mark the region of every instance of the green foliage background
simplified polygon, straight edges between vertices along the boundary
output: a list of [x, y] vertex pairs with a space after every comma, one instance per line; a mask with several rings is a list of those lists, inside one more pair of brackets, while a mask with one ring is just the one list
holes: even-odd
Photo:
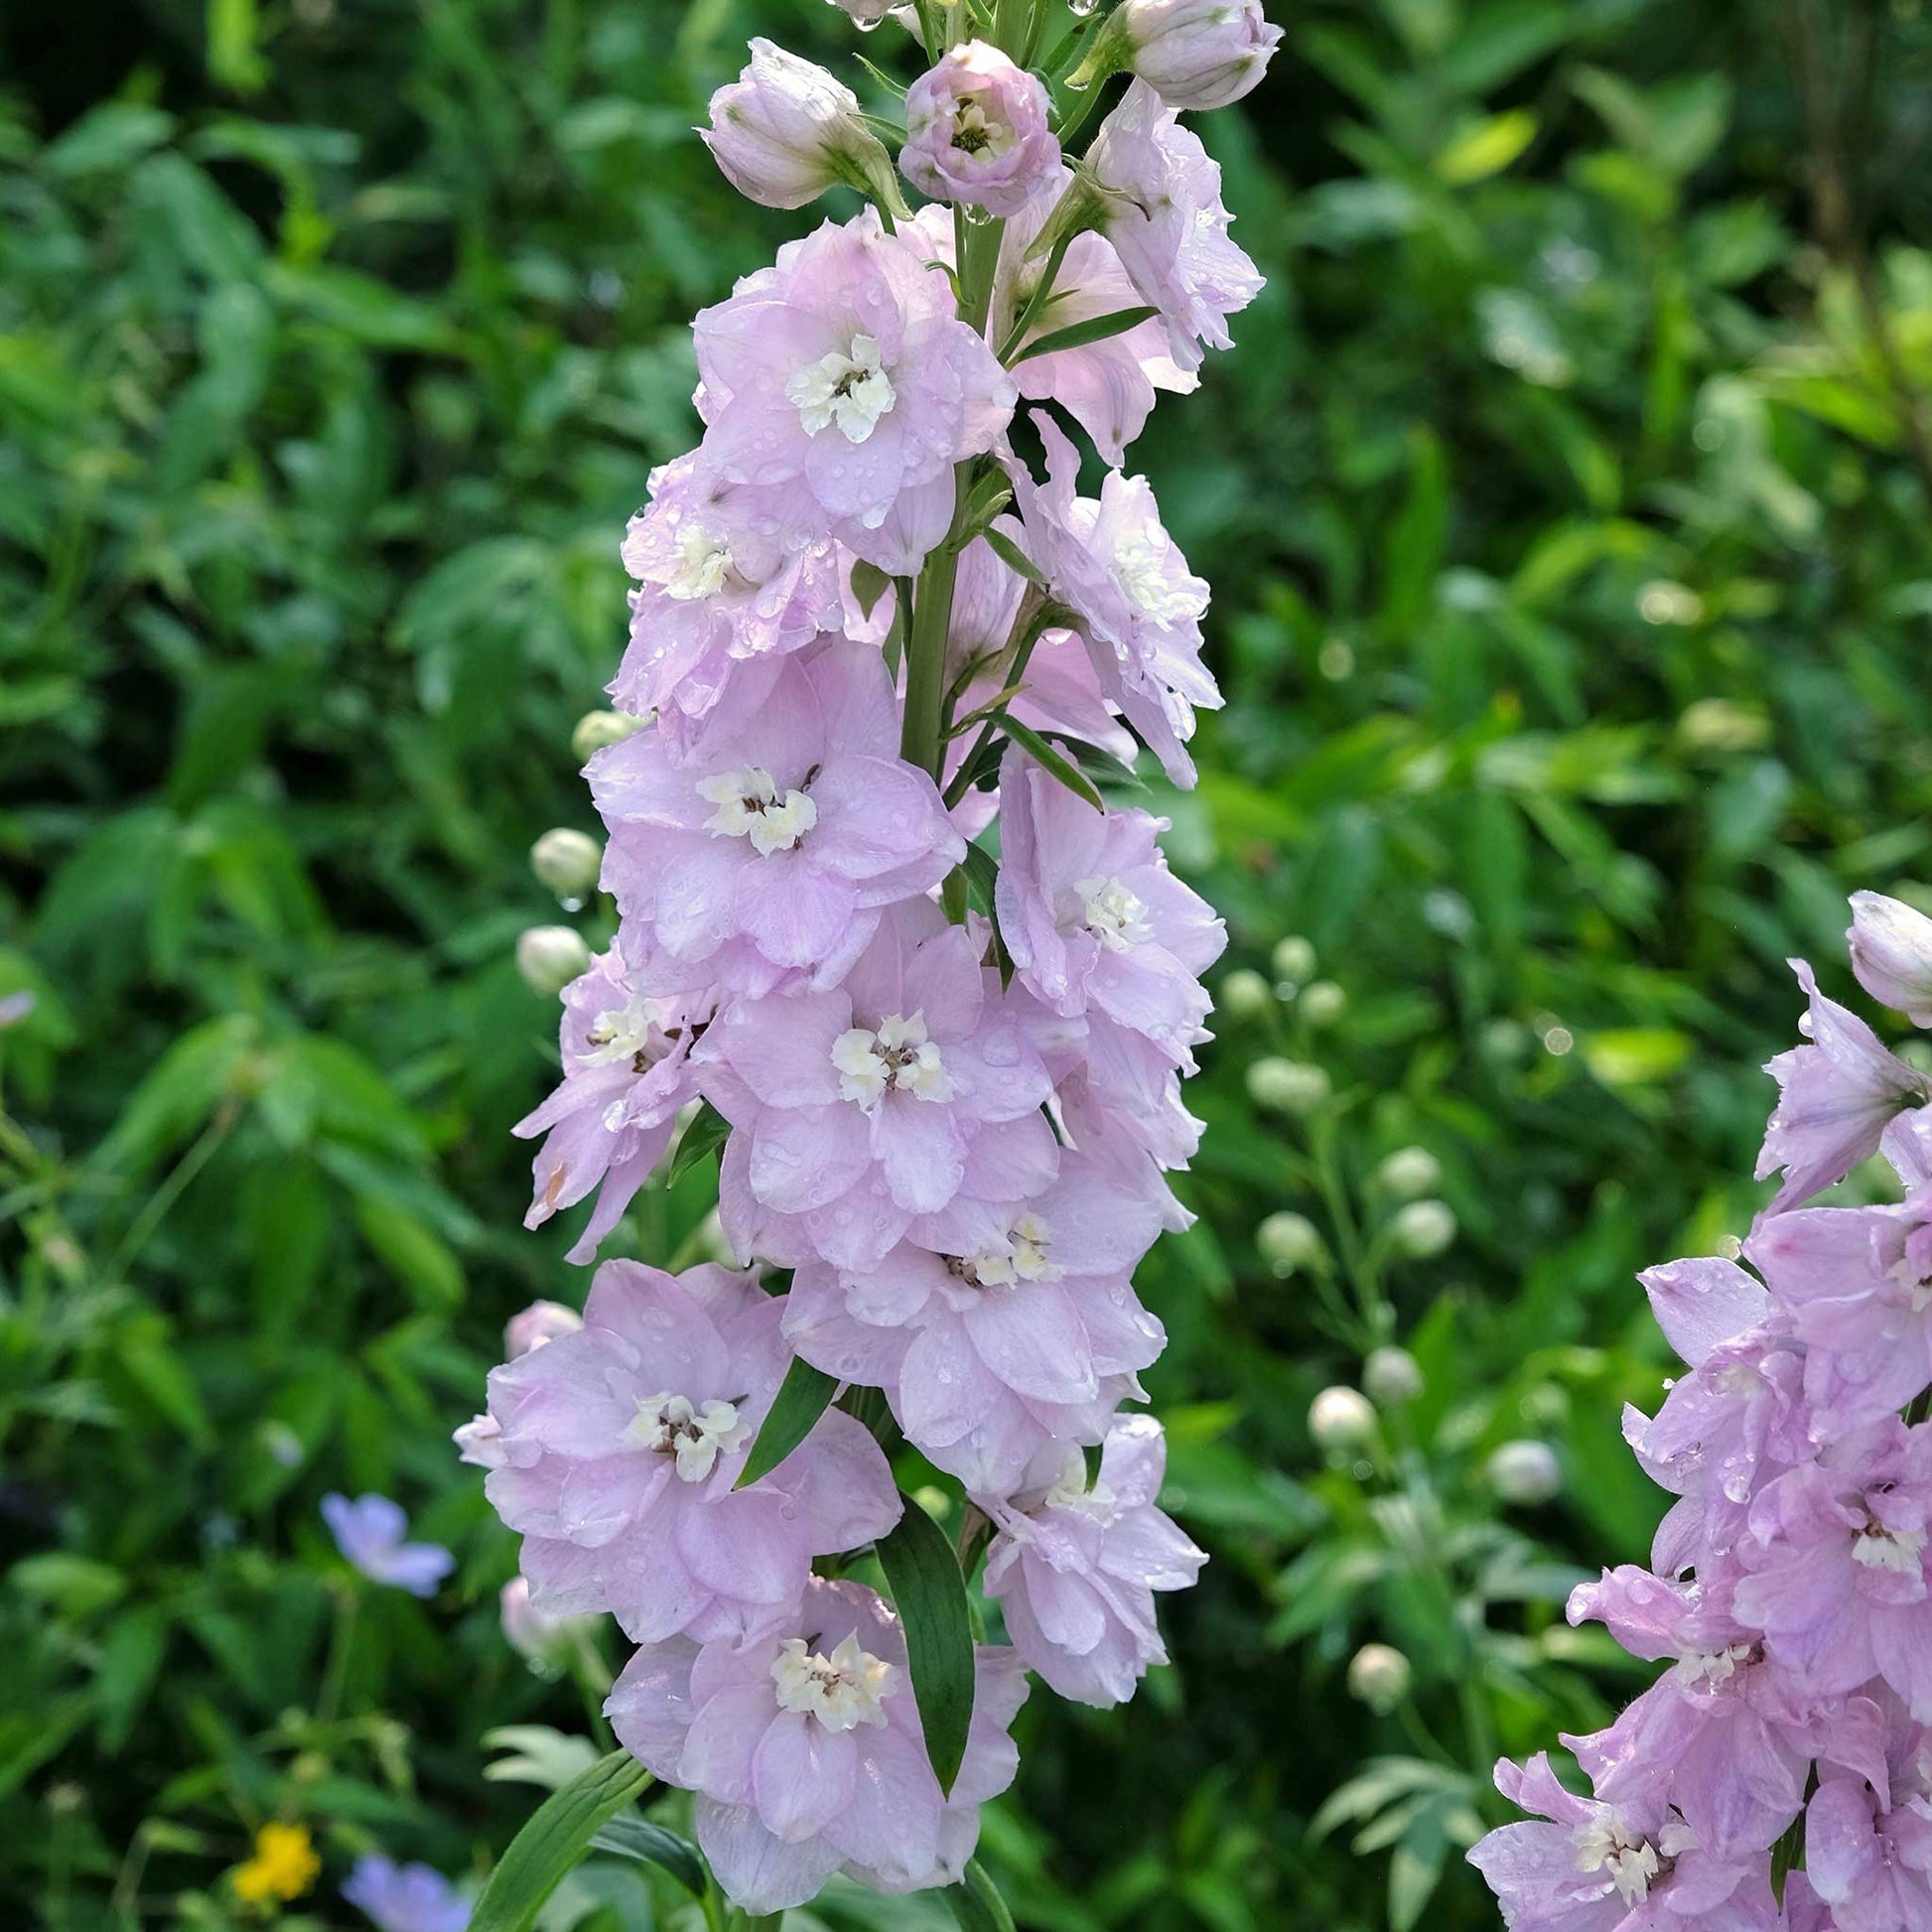
[[[1318, 1031], [1297, 1000], [1226, 1018], [1194, 1096], [1211, 1129], [1188, 1191], [1201, 1223], [1155, 1253], [1143, 1287], [1174, 1337], [1150, 1385], [1175, 1439], [1170, 1504], [1214, 1554], [1201, 1587], [1168, 1613], [1174, 1665], [1116, 1715], [1033, 1700], [1018, 1791], [988, 1819], [986, 1857], [1025, 1925], [1064, 1932], [1489, 1926], [1494, 1910], [1459, 1864], [1488, 1757], [1596, 1722], [1635, 1686], [1560, 1609], [1580, 1571], [1641, 1554], [1658, 1505], [1619, 1445], [1619, 1405], [1654, 1401], [1667, 1366], [1631, 1274], [1744, 1227], [1768, 1085], [1754, 1065], [1795, 1036], [1788, 953], [1810, 952], [1840, 993], [1845, 892], [1927, 878], [1932, 760], [1925, 391], [1932, 386], [1932, 212], [1923, 156], [1932, 33], [1912, 0], [1297, 0], [1274, 75], [1241, 110], [1201, 121], [1268, 288], [1195, 399], [1167, 405], [1135, 454], [1216, 601], [1211, 642], [1230, 705], [1206, 727], [1200, 791], [1171, 800], [1175, 858], [1229, 915], [1232, 968], [1301, 933], [1347, 1005]], [[624, 610], [615, 542], [653, 466], [694, 441], [687, 318], [798, 226], [738, 202], [688, 130], [758, 30], [855, 73], [845, 19], [816, 0], [143, 0], [10, 10], [0, 37], [0, 990], [39, 996], [0, 1049], [0, 1895], [56, 1928], [248, 1924], [224, 1878], [265, 1817], [307, 1821], [328, 1863], [323, 1888], [286, 1923], [345, 1923], [332, 1886], [367, 1846], [481, 1873], [536, 1797], [482, 1773], [497, 1725], [587, 1726], [573, 1684], [534, 1677], [501, 1641], [494, 1599], [514, 1552], [449, 1447], [515, 1309], [582, 1293], [561, 1231], [521, 1232], [528, 1156], [507, 1130], [548, 1083], [555, 1017], [510, 964], [517, 931], [558, 916], [523, 856], [547, 825], [593, 825], [568, 742], [615, 665]], [[1359, 1370], [1357, 1328], [1256, 1256], [1257, 1222], [1302, 1211], [1389, 1297], [1429, 1387], [1357, 1466], [1324, 1467], [1303, 1421], [1314, 1390]], [[437, 1602], [353, 1590], [316, 1516], [328, 1488], [388, 1490], [462, 1565]], [[1459, 1238], [1427, 1262], [1390, 1253], [1375, 1162], [1412, 1143], [1440, 1159]], [[549, 1925], [673, 1925], [677, 1896], [607, 1861], [587, 1866]], [[612, 1250], [661, 1260], [701, 1239], [707, 1173], [644, 1197]], [[1566, 1487], [1540, 1509], [1502, 1508], [1478, 1475], [1495, 1443], [1532, 1435], [1557, 1447]], [[1335, 1099], [1311, 1122], [1257, 1111], [1242, 1077], [1269, 1050], [1321, 1063]], [[1369, 1637], [1410, 1655], [1415, 1699], [1385, 1718], [1348, 1699], [1342, 1667]], [[847, 1900], [828, 1923], [943, 1923]]]

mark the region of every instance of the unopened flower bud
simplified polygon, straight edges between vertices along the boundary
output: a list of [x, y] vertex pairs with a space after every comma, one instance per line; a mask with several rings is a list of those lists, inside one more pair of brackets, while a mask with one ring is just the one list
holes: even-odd
[[1377, 1167], [1372, 1177], [1374, 1184], [1384, 1193], [1398, 1200], [1409, 1200], [1428, 1194], [1440, 1184], [1442, 1176], [1441, 1165], [1433, 1154], [1420, 1146], [1408, 1146], [1391, 1153]]
[[543, 834], [533, 845], [530, 855], [531, 868], [537, 880], [561, 898], [577, 898], [596, 888], [602, 865], [603, 849], [598, 840], [574, 828], [556, 827]]
[[527, 1581], [520, 1574], [504, 1585], [499, 1597], [501, 1628], [510, 1646], [541, 1672], [557, 1671], [578, 1639], [579, 1632], [589, 1629], [594, 1619], [579, 1615], [556, 1615], [533, 1605]]
[[987, 42], [974, 41], [955, 47], [909, 87], [905, 102], [906, 139], [898, 163], [908, 181], [934, 200], [979, 207], [1002, 218], [1018, 213], [1042, 180], [1059, 168], [1059, 146], [1049, 127], [1049, 101], [1039, 79]]
[[1290, 1210], [1268, 1214], [1256, 1230], [1257, 1251], [1277, 1275], [1287, 1277], [1303, 1267], [1313, 1265], [1325, 1255], [1325, 1246], [1318, 1230], [1307, 1217]]
[[1332, 981], [1322, 980], [1309, 984], [1302, 991], [1297, 1002], [1297, 1011], [1311, 1028], [1318, 1030], [1332, 1025], [1346, 1009], [1347, 999], [1342, 987]]
[[1299, 988], [1313, 977], [1318, 962], [1312, 944], [1302, 935], [1289, 935], [1278, 942], [1271, 953], [1271, 966], [1278, 980]]
[[1413, 1676], [1409, 1660], [1401, 1651], [1383, 1643], [1371, 1643], [1361, 1647], [1351, 1659], [1347, 1669], [1346, 1680], [1349, 1693], [1379, 1716], [1386, 1716], [1407, 1698]]
[[1389, 1345], [1376, 1348], [1366, 1358], [1363, 1370], [1363, 1388], [1375, 1404], [1384, 1407], [1396, 1407], [1414, 1400], [1424, 1392], [1425, 1382], [1420, 1366], [1410, 1352], [1398, 1346]]
[[1562, 1488], [1561, 1468], [1555, 1452], [1547, 1443], [1528, 1439], [1505, 1442], [1491, 1453], [1484, 1468], [1489, 1485], [1500, 1499], [1508, 1503], [1534, 1505], [1550, 1501]]
[[1236, 1020], [1251, 1020], [1264, 1016], [1275, 1004], [1274, 992], [1265, 976], [1249, 968], [1239, 968], [1227, 973], [1218, 984], [1218, 1007]]
[[1241, 98], [1260, 82], [1283, 32], [1265, 19], [1259, 0], [1124, 0], [1113, 17], [1128, 48], [1128, 65], [1174, 109], [1215, 109]]
[[1312, 1402], [1307, 1420], [1311, 1441], [1323, 1451], [1345, 1453], [1365, 1448], [1374, 1442], [1378, 1428], [1374, 1409], [1366, 1397], [1351, 1387], [1336, 1385], [1321, 1389]]
[[504, 1328], [505, 1353], [513, 1359], [563, 1335], [575, 1332], [583, 1326], [583, 1317], [568, 1306], [540, 1299], [512, 1316]]
[[555, 995], [587, 969], [591, 960], [586, 942], [574, 928], [556, 924], [525, 929], [518, 937], [515, 950], [517, 970], [531, 990], [546, 995]]
[[1252, 1063], [1246, 1073], [1246, 1086], [1251, 1099], [1259, 1106], [1301, 1117], [1315, 1111], [1326, 1103], [1332, 1091], [1327, 1073], [1317, 1065], [1291, 1061], [1279, 1056], [1267, 1056]]
[[1906, 1014], [1917, 1027], [1932, 1027], [1932, 919], [1900, 900], [1869, 892], [1860, 892], [1851, 897], [1854, 920], [1850, 933], [1851, 957], [1855, 973], [1864, 990], [1883, 1005]]
[[1457, 1230], [1456, 1217], [1447, 1203], [1437, 1199], [1411, 1201], [1398, 1211], [1391, 1223], [1392, 1240], [1397, 1252], [1410, 1259], [1427, 1260], [1443, 1253], [1454, 1240]]
[[901, 207], [886, 148], [866, 124], [856, 95], [827, 70], [760, 38], [751, 42], [752, 59], [737, 81], [715, 91], [710, 106], [711, 127], [699, 131], [727, 179], [750, 200], [770, 207], [799, 208], [840, 182]]
[[585, 762], [598, 751], [621, 742], [642, 727], [645, 720], [629, 714], [607, 710], [586, 713], [572, 730], [571, 750], [580, 763]]

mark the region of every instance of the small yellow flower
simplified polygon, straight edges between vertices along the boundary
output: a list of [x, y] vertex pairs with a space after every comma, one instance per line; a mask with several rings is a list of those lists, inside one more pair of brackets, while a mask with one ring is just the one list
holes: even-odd
[[321, 1863], [305, 1826], [269, 1822], [260, 1828], [255, 1837], [254, 1856], [234, 1870], [232, 1881], [236, 1893], [247, 1902], [264, 1903], [271, 1899], [292, 1900], [308, 1890], [319, 1873]]

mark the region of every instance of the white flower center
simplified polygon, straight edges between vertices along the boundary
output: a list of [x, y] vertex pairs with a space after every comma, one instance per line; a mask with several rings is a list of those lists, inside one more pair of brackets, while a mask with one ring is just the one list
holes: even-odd
[[1050, 1260], [1051, 1228], [1037, 1215], [1029, 1211], [1016, 1218], [1003, 1245], [949, 1261], [950, 1271], [976, 1288], [989, 1288], [1057, 1280], [1065, 1273], [1062, 1267]]
[[676, 533], [676, 564], [662, 586], [670, 597], [683, 603], [715, 597], [723, 587], [735, 561], [726, 540], [693, 519], [687, 519]]
[[747, 837], [761, 857], [794, 849], [816, 823], [816, 806], [807, 792], [799, 789], [780, 790], [770, 773], [759, 766], [722, 773], [699, 781], [696, 788], [700, 797], [717, 807], [704, 827], [717, 836]]
[[1155, 936], [1147, 918], [1147, 906], [1121, 880], [1109, 876], [1077, 880], [1072, 888], [1083, 905], [1082, 924], [1111, 952], [1125, 952]]
[[1854, 1560], [1863, 1566], [1904, 1575], [1915, 1575], [1920, 1572], [1927, 1536], [1923, 1530], [1891, 1529], [1872, 1517], [1856, 1535], [1853, 1550]]
[[674, 1454], [677, 1474], [684, 1482], [701, 1482], [710, 1475], [719, 1455], [743, 1447], [754, 1434], [750, 1426], [739, 1421], [735, 1403], [713, 1399], [697, 1408], [683, 1395], [662, 1393], [639, 1399], [636, 1414], [627, 1431], [633, 1441], [654, 1451]]
[[1719, 1650], [1689, 1654], [1680, 1660], [1675, 1667], [1676, 1676], [1686, 1684], [1715, 1686], [1731, 1680], [1739, 1666], [1754, 1661], [1754, 1646], [1749, 1643], [1735, 1643]]
[[1576, 1864], [1579, 1872], [1606, 1871], [1624, 1903], [1633, 1906], [1646, 1900], [1651, 1881], [1658, 1875], [1661, 1866], [1658, 1852], [1648, 1841], [1629, 1838], [1620, 1820], [1612, 1814], [1590, 1825], [1579, 1838]]
[[635, 1071], [642, 1073], [662, 1053], [649, 1037], [655, 1023], [650, 1003], [641, 997], [632, 997], [624, 1006], [598, 1013], [586, 1035], [587, 1051], [579, 1056], [585, 1063], [616, 1064], [628, 1060]]
[[1003, 120], [988, 119], [981, 101], [966, 98], [956, 106], [951, 145], [968, 155], [984, 158], [999, 158], [1015, 144], [1015, 130]]
[[863, 444], [896, 402], [896, 390], [881, 364], [880, 345], [873, 337], [856, 334], [847, 352], [833, 351], [793, 373], [786, 383], [786, 397], [797, 407], [805, 432], [812, 437], [833, 426], [852, 444]]
[[952, 1084], [943, 1067], [939, 1046], [929, 1039], [922, 1013], [906, 1018], [896, 1014], [883, 1020], [876, 1031], [858, 1027], [841, 1034], [833, 1045], [832, 1060], [840, 1075], [840, 1092], [844, 1098], [869, 1108], [891, 1091], [906, 1092], [922, 1101], [944, 1101], [952, 1096]]
[[1076, 1510], [1104, 1521], [1111, 1520], [1116, 1501], [1114, 1493], [1106, 1483], [1097, 1479], [1088, 1485], [1086, 1456], [1079, 1448], [1069, 1449], [1058, 1475], [1043, 1497], [1040, 1508]]
[[898, 1667], [861, 1649], [855, 1634], [848, 1634], [829, 1655], [811, 1651], [801, 1637], [786, 1638], [770, 1667], [780, 1711], [813, 1717], [827, 1731], [844, 1731], [862, 1724], [881, 1727], [888, 1722], [882, 1705], [898, 1689]]
[[1193, 582], [1183, 572], [1173, 568], [1172, 546], [1159, 541], [1151, 531], [1138, 530], [1123, 533], [1113, 545], [1112, 568], [1120, 587], [1144, 615], [1159, 623], [1168, 624], [1200, 618], [1205, 607]]

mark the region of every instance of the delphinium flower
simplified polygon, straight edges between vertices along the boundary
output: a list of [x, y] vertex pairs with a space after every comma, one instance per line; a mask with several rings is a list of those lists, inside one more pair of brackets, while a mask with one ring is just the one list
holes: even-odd
[[400, 1505], [388, 1497], [368, 1492], [352, 1500], [333, 1491], [322, 1499], [321, 1511], [341, 1554], [357, 1571], [374, 1583], [401, 1588], [418, 1597], [431, 1597], [455, 1566], [454, 1554], [440, 1545], [407, 1541], [408, 1519]]
[[362, 1912], [380, 1932], [464, 1932], [471, 1920], [471, 1908], [441, 1873], [421, 1862], [400, 1865], [378, 1853], [359, 1858], [342, 1888], [342, 1897]]
[[[1049, 34], [1045, 0], [1004, 0], [931, 55], [907, 91], [895, 177], [876, 117], [838, 76], [765, 41], [713, 103], [706, 138], [728, 179], [765, 206], [799, 207], [839, 183], [870, 204], [793, 241], [695, 320], [699, 445], [657, 469], [621, 553], [635, 588], [615, 705], [576, 740], [607, 833], [600, 883], [617, 906], [617, 939], [593, 959], [572, 926], [527, 947], [526, 979], [563, 995], [560, 1084], [517, 1131], [538, 1137], [530, 1226], [596, 1196], [570, 1258], [593, 1260], [656, 1166], [718, 1155], [718, 1232], [738, 1267], [604, 1263], [583, 1309], [540, 1303], [513, 1319], [483, 1410], [455, 1435], [521, 1550], [504, 1628], [541, 1663], [576, 1618], [610, 1613], [637, 1648], [607, 1707], [619, 1738], [661, 1778], [695, 1792], [698, 1841], [731, 1902], [757, 1914], [807, 1902], [836, 1871], [893, 1893], [956, 1881], [1016, 1758], [1007, 1730], [1032, 1670], [1064, 1696], [1112, 1706], [1166, 1659], [1156, 1598], [1190, 1584], [1204, 1557], [1157, 1506], [1167, 1449], [1140, 1382], [1167, 1339], [1133, 1278], [1160, 1232], [1190, 1222], [1176, 1180], [1201, 1133], [1180, 1095], [1210, 1011], [1199, 977], [1223, 947], [1222, 924], [1161, 858], [1166, 819], [1114, 800], [1143, 750], [1187, 785], [1196, 712], [1221, 703], [1202, 653], [1208, 592], [1170, 536], [1149, 483], [1121, 468], [1160, 394], [1185, 394], [1260, 281], [1229, 235], [1218, 170], [1172, 109], [1233, 98], [1257, 77], [1275, 39], [1252, 0], [1136, 1], [1094, 32], [1140, 72], [1082, 140], [1109, 73], [1055, 95], [1081, 41]], [[948, 1686], [915, 1632], [971, 1629], [964, 1584], [982, 1565], [995, 1641]], [[891, 1456], [948, 1484], [944, 1531], [895, 1486]], [[898, 1604], [844, 1576], [870, 1550]], [[1106, 466], [1090, 496], [1067, 422]], [[841, 0], [863, 25], [913, 11]], [[577, 841], [573, 893], [596, 842]]]
[[[1573, 1593], [1571, 1620], [1600, 1619], [1626, 1651], [1670, 1668], [1605, 1730], [1567, 1739], [1594, 1795], [1574, 1797], [1541, 1760], [1497, 1768], [1502, 1791], [1552, 1823], [1503, 1826], [1471, 1852], [1514, 1927], [1651, 1930], [1678, 1920], [1811, 1932], [1904, 1932], [1932, 1924], [1932, 1087], [1862, 1019], [1823, 994], [1809, 965], [1793, 962], [1808, 1003], [1804, 1043], [1768, 1063], [1780, 1089], [1758, 1170], [1785, 1176], [1734, 1260], [1697, 1257], [1644, 1275], [1654, 1313], [1690, 1372], [1674, 1383], [1654, 1419], [1630, 1412], [1625, 1431], [1644, 1467], [1679, 1498], [1658, 1529], [1648, 1570], [1625, 1566]], [[1917, 934], [1905, 907], [1865, 893], [1854, 899], [1853, 960], [1863, 985], [1918, 1018]], [[1874, 1205], [1816, 1205], [1814, 1196], [1882, 1151], [1902, 1200]]]
[[726, 1891], [748, 1912], [773, 1912], [809, 1900], [832, 1873], [842, 1869], [881, 1890], [900, 1893], [958, 1877], [978, 1838], [978, 1806], [1010, 1784], [1019, 1760], [1006, 1731], [1027, 1694], [1024, 1670], [1012, 1649], [982, 1646], [976, 1651], [974, 1715], [959, 1772], [947, 1794], [929, 1768], [902, 1631], [895, 1614], [874, 1592], [856, 1584], [814, 1579], [780, 1628], [752, 1643], [671, 1643], [637, 1653], [619, 1681], [607, 1707], [619, 1737], [658, 1776], [698, 1792], [697, 1838]]

